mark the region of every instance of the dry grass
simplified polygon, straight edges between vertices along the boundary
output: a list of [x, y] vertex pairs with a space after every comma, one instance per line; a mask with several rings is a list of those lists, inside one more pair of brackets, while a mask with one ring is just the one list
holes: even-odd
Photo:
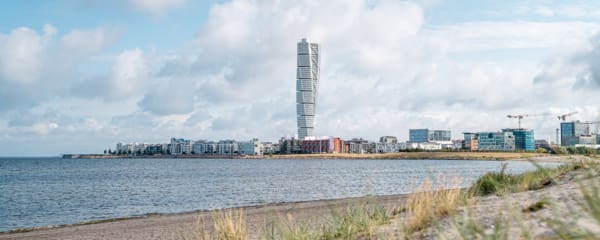
[[245, 240], [247, 237], [245, 218], [244, 213], [242, 208], [234, 215], [232, 210], [225, 212], [216, 212], [213, 217], [216, 236], [216, 240]]
[[373, 230], [374, 227], [389, 223], [390, 216], [387, 210], [377, 204], [365, 202], [358, 204], [350, 204], [344, 207], [338, 208], [333, 208], [328, 216], [319, 216], [321, 219], [316, 222], [304, 222], [294, 221], [292, 215], [287, 215], [287, 219], [272, 222], [271, 225], [266, 228], [264, 234], [266, 239], [305, 240], [320, 239], [324, 240], [335, 239], [374, 239], [375, 237]]
[[243, 209], [236, 210], [235, 212], [231, 209], [227, 211], [215, 211], [213, 214], [213, 231], [206, 231], [204, 221], [200, 218], [198, 225], [200, 227], [197, 231], [192, 237], [188, 238], [183, 237], [183, 239], [204, 240], [243, 240], [248, 239], [245, 216]]
[[450, 186], [435, 186], [431, 181], [427, 180], [418, 187], [414, 194], [410, 194], [406, 201], [406, 207], [405, 207], [407, 216], [404, 223], [404, 230], [408, 233], [410, 233], [421, 230], [428, 226], [435, 221], [454, 212], [457, 208], [459, 206], [464, 203], [466, 199], [464, 193], [459, 187], [461, 182], [460, 178], [454, 178], [448, 182]]

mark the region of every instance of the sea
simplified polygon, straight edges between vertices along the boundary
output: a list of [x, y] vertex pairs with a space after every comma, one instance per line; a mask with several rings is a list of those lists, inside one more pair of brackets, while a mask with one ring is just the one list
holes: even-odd
[[[180, 159], [145, 158], [109, 159], [17, 158], [0, 158], [0, 232], [23, 228], [60, 225], [107, 219], [138, 216], [154, 213], [174, 213], [276, 203], [356, 197], [371, 195], [386, 195], [411, 193], [425, 180], [436, 182], [436, 186], [447, 187], [467, 187], [478, 177], [490, 171], [500, 171], [502, 163], [507, 163], [507, 173], [518, 173], [535, 169], [532, 163], [520, 161], [507, 162], [466, 160], [364, 160], [300, 159]], [[553, 166], [557, 163], [543, 163], [542, 166]]]

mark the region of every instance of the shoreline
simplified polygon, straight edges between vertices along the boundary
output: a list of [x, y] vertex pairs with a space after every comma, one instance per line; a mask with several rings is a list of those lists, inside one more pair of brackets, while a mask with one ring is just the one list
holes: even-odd
[[342, 160], [361, 159], [368, 160], [366, 159], [411, 160], [489, 160], [495, 161], [524, 159], [544, 157], [542, 158], [570, 156], [568, 155], [556, 155], [544, 153], [526, 152], [456, 152], [432, 151], [430, 152], [424, 151], [422, 152], [408, 152], [386, 153], [360, 154], [351, 154], [347, 153], [339, 154], [335, 153], [319, 154], [279, 154], [254, 156], [240, 155], [114, 155], [92, 154], [64, 154], [62, 158], [69, 159], [104, 159], [137, 158], [143, 159], [147, 158], [166, 159], [284, 159], [338, 159]]
[[278, 220], [293, 215], [296, 220], [305, 220], [320, 216], [330, 210], [351, 205], [366, 203], [373, 204], [380, 204], [386, 206], [394, 206], [405, 200], [409, 193], [403, 194], [368, 196], [332, 199], [313, 200], [289, 202], [272, 203], [260, 205], [246, 206], [208, 210], [199, 210], [175, 213], [150, 213], [138, 216], [115, 218], [68, 224], [44, 226], [9, 230], [0, 233], [0, 239], [87, 239], [91, 238], [98, 239], [169, 239], [176, 235], [193, 233], [198, 223], [203, 222], [210, 228], [214, 211], [235, 211], [243, 209], [251, 232], [260, 232], [265, 222], [269, 220]]
[[257, 205], [250, 205], [233, 207], [210, 209], [201, 209], [188, 211], [168, 213], [144, 213], [146, 214], [128, 216], [94, 220], [72, 223], [41, 226], [20, 228], [4, 231], [0, 231], [0, 238], [4, 235], [8, 234], [32, 232], [33, 231], [72, 227], [89, 225], [128, 220], [142, 219], [154, 217], [165, 217], [183, 215], [196, 214], [211, 213], [215, 211], [224, 211], [245, 209], [243, 210], [278, 207], [288, 205], [308, 204], [319, 203], [338, 203], [344, 201], [357, 201], [366, 200], [374, 198], [404, 198], [412, 193], [407, 193], [403, 194], [377, 195], [371, 195], [356, 197], [325, 199], [307, 200], [283, 202], [276, 202]]

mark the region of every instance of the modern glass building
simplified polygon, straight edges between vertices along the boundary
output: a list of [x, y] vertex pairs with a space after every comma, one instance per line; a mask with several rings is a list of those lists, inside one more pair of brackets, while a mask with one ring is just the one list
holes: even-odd
[[318, 91], [318, 84], [320, 72], [320, 52], [319, 45], [315, 43], [310, 43], [305, 37], [297, 45], [297, 68], [296, 91], [296, 98], [298, 137], [299, 139], [303, 139], [306, 137], [314, 136], [314, 123], [315, 117], [316, 99]]
[[578, 121], [574, 121], [572, 122], [562, 122], [561, 125], [561, 146], [573, 146], [577, 144], [579, 144], [579, 137], [586, 134], [586, 128], [587, 126], [585, 124]]
[[509, 132], [513, 133], [514, 137], [515, 146], [515, 150], [531, 151], [535, 151], [535, 146], [534, 131], [529, 129], [503, 129], [503, 132]]
[[479, 150], [490, 151], [515, 151], [515, 138], [512, 132], [479, 132], [478, 148]]
[[451, 141], [451, 131], [449, 130], [440, 130], [420, 129], [409, 129], [409, 141], [412, 142], [416, 143], [433, 142], [446, 142]]
[[409, 141], [412, 142], [419, 143], [424, 142], [428, 142], [429, 130], [427, 129], [409, 129]]

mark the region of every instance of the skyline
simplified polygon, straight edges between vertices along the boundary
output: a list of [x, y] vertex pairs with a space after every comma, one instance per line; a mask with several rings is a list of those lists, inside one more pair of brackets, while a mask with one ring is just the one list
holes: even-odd
[[265, 1], [165, 1], [39, 1], [34, 7], [22, 2], [5, 2], [0, 15], [0, 156], [55, 155], [68, 152], [97, 153], [117, 142], [144, 142], [163, 141], [174, 136], [196, 139], [275, 139], [296, 134], [295, 90], [296, 42], [305, 37], [320, 44], [323, 49], [315, 135], [375, 139], [389, 134], [407, 140], [409, 128], [451, 129], [455, 134], [467, 131], [494, 131], [518, 126], [516, 120], [506, 118], [506, 114], [551, 113], [550, 117], [523, 119], [523, 127], [535, 129], [536, 137], [553, 141], [560, 123], [554, 115], [578, 110], [570, 120], [600, 120], [600, 61], [600, 3], [593, 1], [507, 1], [488, 3], [473, 1], [305, 1], [296, 3]]

